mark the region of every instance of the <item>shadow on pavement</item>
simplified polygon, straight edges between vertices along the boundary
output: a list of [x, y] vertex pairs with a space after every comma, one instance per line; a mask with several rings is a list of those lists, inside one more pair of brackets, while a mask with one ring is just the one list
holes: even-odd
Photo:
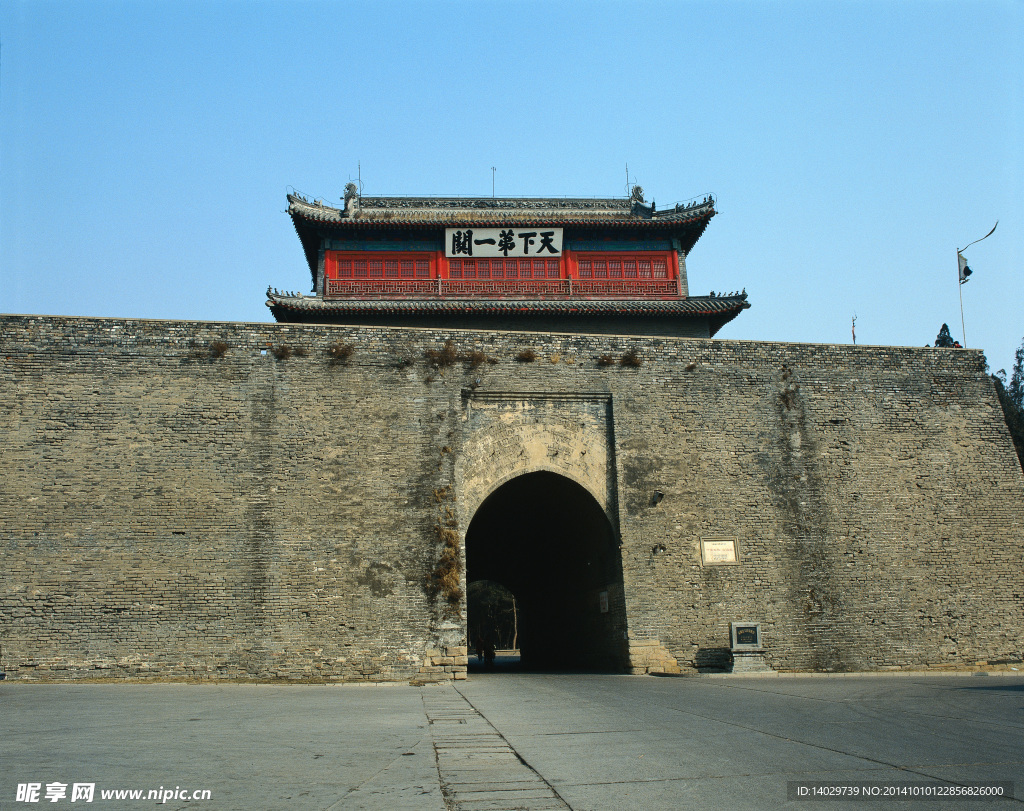
[[571, 674], [575, 673], [598, 674], [609, 674], [616, 675], [622, 672], [598, 668], [532, 665], [525, 664], [518, 655], [496, 656], [493, 665], [488, 667], [483, 660], [470, 653], [468, 660], [468, 676], [473, 677], [491, 675], [514, 674]]
[[1009, 692], [1024, 692], [1024, 684], [979, 684], [962, 687], [954, 688], [959, 691], [986, 691]]

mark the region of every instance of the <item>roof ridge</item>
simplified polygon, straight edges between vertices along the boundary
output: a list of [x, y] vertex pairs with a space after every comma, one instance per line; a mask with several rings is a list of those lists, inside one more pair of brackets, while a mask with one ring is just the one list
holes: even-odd
[[657, 219], [676, 217], [682, 214], [713, 213], [715, 201], [712, 195], [658, 212], [653, 203], [648, 205], [630, 198], [590, 197], [489, 197], [461, 196], [430, 197], [420, 196], [354, 196], [346, 200], [345, 208], [329, 205], [318, 199], [311, 200], [298, 193], [287, 193], [289, 208], [315, 210], [344, 219], [357, 218], [360, 213], [371, 214], [381, 211], [423, 210], [449, 213], [480, 210], [525, 212], [560, 211], [577, 211], [581, 213], [613, 212]]

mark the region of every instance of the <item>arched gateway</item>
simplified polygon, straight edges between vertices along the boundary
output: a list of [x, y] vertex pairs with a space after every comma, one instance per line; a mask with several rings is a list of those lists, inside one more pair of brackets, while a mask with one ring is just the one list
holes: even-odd
[[456, 467], [456, 488], [465, 540], [467, 582], [483, 579], [496, 580], [515, 594], [519, 608], [520, 646], [526, 667], [574, 667], [619, 670], [628, 667], [627, 629], [616, 493], [616, 472], [610, 397], [607, 393], [475, 392], [464, 392], [464, 443]]
[[529, 667], [590, 668], [617, 671], [627, 668], [626, 625], [621, 562], [615, 533], [602, 507], [587, 490], [564, 475], [543, 471], [520, 475], [498, 487], [479, 506], [466, 532], [467, 582], [484, 579], [500, 582], [516, 595], [520, 643], [523, 664]]

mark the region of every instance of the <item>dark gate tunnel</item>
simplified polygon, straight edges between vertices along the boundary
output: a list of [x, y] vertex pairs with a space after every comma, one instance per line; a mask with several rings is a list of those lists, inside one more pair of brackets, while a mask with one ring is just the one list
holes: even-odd
[[518, 609], [519, 644], [523, 667], [620, 671], [626, 667], [625, 616], [619, 549], [611, 525], [597, 501], [581, 486], [557, 473], [539, 472], [520, 476], [499, 487], [480, 505], [466, 533], [467, 582], [487, 579], [502, 584], [515, 595]]

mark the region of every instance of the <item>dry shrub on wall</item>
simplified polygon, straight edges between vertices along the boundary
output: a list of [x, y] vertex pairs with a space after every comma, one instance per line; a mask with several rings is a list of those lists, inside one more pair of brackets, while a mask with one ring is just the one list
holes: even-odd
[[210, 350], [212, 358], [220, 358], [224, 356], [230, 347], [226, 342], [220, 341], [216, 341], [210, 344]]
[[[440, 507], [440, 513], [434, 525], [434, 530], [438, 540], [442, 546], [437, 563], [427, 579], [427, 591], [433, 597], [441, 596], [452, 610], [457, 610], [463, 598], [463, 592], [461, 586], [462, 564], [459, 544], [458, 523], [452, 508], [447, 504], [453, 497], [452, 485], [445, 485], [433, 491], [434, 500]], [[442, 453], [451, 449], [446, 446]]]
[[354, 345], [350, 343], [342, 343], [338, 342], [329, 347], [327, 351], [331, 359], [332, 364], [346, 363], [350, 359], [354, 352]]
[[461, 587], [461, 563], [459, 551], [459, 537], [454, 528], [437, 523], [435, 527], [435, 531], [443, 546], [438, 562], [431, 576], [431, 590], [439, 594], [453, 607], [458, 606], [462, 599], [463, 593]]
[[597, 360], [597, 364], [604, 367], [611, 366], [615, 364], [616, 362], [615, 358], [609, 354], [604, 354], [599, 356]]
[[482, 351], [476, 350], [466, 353], [459, 353], [452, 341], [448, 339], [440, 350], [430, 349], [425, 350], [424, 354], [430, 363], [436, 368], [442, 368], [450, 366], [459, 361], [468, 363], [471, 369], [475, 369], [484, 364], [496, 364], [497, 360], [490, 357]]
[[305, 357], [308, 351], [302, 346], [291, 347], [291, 346], [282, 344], [275, 347], [271, 347], [271, 351], [278, 360], [286, 360], [293, 356], [298, 357]]
[[440, 368], [450, 366], [457, 360], [459, 356], [452, 341], [448, 340], [444, 344], [441, 350], [429, 349], [425, 350], [424, 354], [433, 366]]
[[524, 349], [516, 355], [516, 360], [523, 363], [527, 363], [535, 361], [537, 356], [533, 349]]
[[635, 348], [630, 348], [621, 358], [620, 365], [624, 367], [639, 368], [642, 364], [642, 360], [637, 349]]

